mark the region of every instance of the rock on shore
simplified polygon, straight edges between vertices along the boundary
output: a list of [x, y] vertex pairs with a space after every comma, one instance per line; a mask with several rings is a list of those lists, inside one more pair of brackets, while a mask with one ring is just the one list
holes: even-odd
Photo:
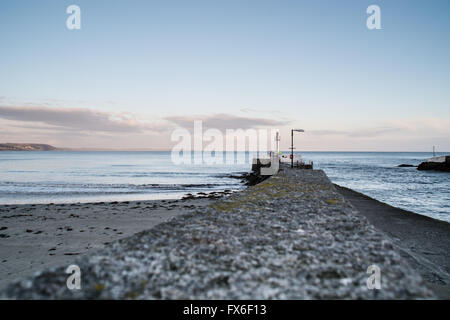
[[[339, 194], [322, 171], [285, 169], [276, 175], [253, 187], [232, 195], [226, 199], [213, 202], [209, 207], [177, 217], [152, 229], [115, 242], [98, 252], [78, 259], [75, 263], [81, 268], [81, 290], [68, 290], [66, 284], [66, 266], [44, 271], [31, 278], [11, 284], [0, 296], [4, 298], [37, 299], [69, 299], [73, 298], [96, 299], [258, 299], [395, 299], [435, 298], [425, 286], [422, 279], [395, 251], [390, 240], [376, 229]], [[369, 276], [367, 269], [372, 265], [379, 267], [381, 272], [381, 290], [369, 290], [366, 284]]]

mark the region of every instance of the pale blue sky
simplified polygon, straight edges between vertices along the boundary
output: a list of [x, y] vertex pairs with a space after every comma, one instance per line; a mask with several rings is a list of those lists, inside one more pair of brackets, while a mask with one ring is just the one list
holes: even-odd
[[[31, 1], [1, 0], [0, 5], [0, 106], [14, 107], [33, 106], [53, 108], [84, 108], [109, 113], [130, 112], [140, 121], [162, 121], [166, 117], [191, 117], [221, 114], [292, 121], [283, 127], [300, 126], [311, 132], [306, 149], [423, 150], [434, 144], [450, 151], [450, 58], [450, 2], [446, 0], [417, 1], [411, 0], [310, 1], [292, 0], [124, 1], [79, 0], [63, 1]], [[66, 7], [72, 4], [80, 5], [82, 29], [71, 31], [66, 28]], [[368, 30], [366, 26], [366, 8], [372, 4], [380, 5], [382, 30]], [[83, 144], [116, 146], [117, 139], [94, 140], [91, 131], [85, 130], [89, 138], [66, 137], [74, 147]], [[45, 138], [44, 133], [25, 131], [20, 139], [37, 140]], [[19, 131], [3, 129], [4, 139], [13, 140]], [[372, 138], [357, 137], [357, 132], [368, 131]], [[21, 119], [8, 117], [2, 124], [14, 120], [15, 127]], [[330, 138], [326, 131], [337, 131]], [[159, 145], [148, 141], [147, 147]], [[25, 124], [32, 126], [33, 122], [28, 119]], [[51, 137], [54, 143], [64, 142]]]

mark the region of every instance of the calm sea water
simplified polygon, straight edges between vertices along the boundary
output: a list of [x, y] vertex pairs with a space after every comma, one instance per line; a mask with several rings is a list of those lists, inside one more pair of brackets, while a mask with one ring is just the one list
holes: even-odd
[[[170, 152], [50, 152], [0, 152], [0, 204], [82, 202], [159, 199], [178, 198], [186, 193], [243, 188], [238, 179], [227, 178], [227, 175], [251, 170], [249, 162], [244, 164], [198, 165], [174, 165], [171, 160]], [[395, 206], [450, 222], [450, 173], [419, 171], [414, 168], [397, 168], [398, 164], [407, 163], [416, 165], [430, 157], [430, 153], [380, 153], [358, 152], [303, 152], [302, 157], [314, 161], [315, 168], [323, 169], [334, 183], [348, 187]], [[251, 160], [252, 154], [238, 153], [239, 163], [246, 158]]]
[[[314, 167], [325, 171], [332, 182], [358, 191], [378, 200], [400, 208], [450, 222], [450, 173], [430, 171], [420, 171], [413, 167], [399, 168], [398, 164], [410, 164], [417, 165], [433, 155], [425, 152], [416, 153], [410, 152], [403, 153], [395, 152], [303, 152], [303, 156], [314, 161]], [[436, 155], [444, 155], [447, 153], [436, 153]]]

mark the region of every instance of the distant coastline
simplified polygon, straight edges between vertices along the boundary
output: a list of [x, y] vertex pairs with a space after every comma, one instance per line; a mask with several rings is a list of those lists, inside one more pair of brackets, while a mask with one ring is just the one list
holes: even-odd
[[109, 148], [88, 148], [90, 147], [80, 148], [56, 147], [48, 144], [26, 143], [0, 143], [0, 151], [92, 151], [90, 152], [97, 151], [99, 152], [104, 151], [133, 152], [138, 151], [149, 152], [147, 151], [162, 152], [166, 152], [171, 150], [165, 150], [150, 148], [131, 148], [127, 149]]

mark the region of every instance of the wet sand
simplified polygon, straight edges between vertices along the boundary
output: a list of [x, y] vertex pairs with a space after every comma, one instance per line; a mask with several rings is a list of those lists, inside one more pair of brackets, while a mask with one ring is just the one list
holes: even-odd
[[0, 288], [4, 287], [12, 281], [30, 276], [36, 272], [45, 269], [61, 265], [70, 265], [77, 257], [104, 247], [108, 243], [134, 234], [153, 227], [174, 217], [208, 205], [212, 199], [219, 197], [224, 194], [219, 192], [212, 195], [204, 194], [199, 197], [188, 196], [183, 200], [161, 200], [89, 203], [17, 205], [0, 205]]
[[379, 230], [388, 235], [392, 240], [398, 251], [408, 262], [427, 282], [432, 290], [442, 299], [450, 299], [450, 223], [438, 220], [408, 211], [393, 207], [350, 189], [335, 185], [339, 192], [363, 215]]

